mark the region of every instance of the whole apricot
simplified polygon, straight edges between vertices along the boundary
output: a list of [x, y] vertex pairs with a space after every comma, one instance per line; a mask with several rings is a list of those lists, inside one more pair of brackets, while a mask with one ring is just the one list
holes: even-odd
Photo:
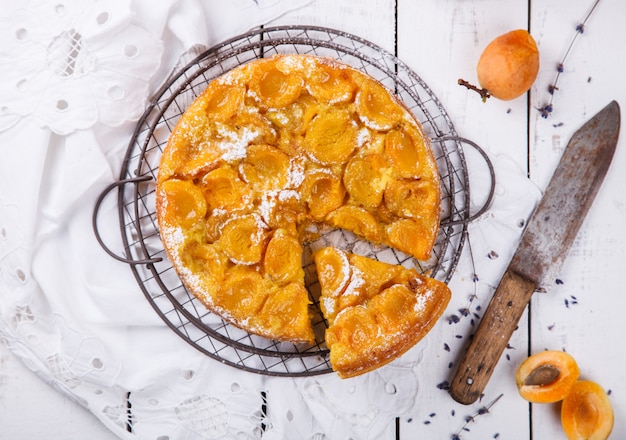
[[606, 440], [612, 432], [614, 421], [614, 415], [610, 401], [606, 392], [599, 384], [589, 381], [577, 381], [563, 401], [561, 408], [561, 418], [562, 426], [568, 440]]
[[490, 95], [502, 100], [511, 100], [520, 96], [529, 90], [537, 76], [539, 68], [539, 54], [535, 39], [525, 30], [519, 29], [506, 33], [496, 38], [486, 46], [479, 59], [477, 66], [478, 81], [481, 87], [487, 91]]
[[539, 352], [527, 358], [518, 368], [516, 374], [516, 382], [520, 395], [525, 399], [534, 403], [551, 403], [563, 400], [569, 393], [571, 389], [578, 379], [580, 374], [579, 368], [574, 358], [566, 352], [554, 350]]

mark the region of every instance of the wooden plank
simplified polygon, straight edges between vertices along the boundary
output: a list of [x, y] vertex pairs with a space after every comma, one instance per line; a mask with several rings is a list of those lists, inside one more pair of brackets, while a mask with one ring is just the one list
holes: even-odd
[[394, 0], [370, 0], [366, 2], [355, 0], [317, 0], [308, 6], [289, 13], [275, 20], [273, 24], [295, 24], [327, 27], [347, 32], [368, 40], [393, 53], [395, 44], [395, 5]]
[[[626, 176], [622, 171], [626, 166], [626, 145], [622, 120], [622, 134], [612, 165], [566, 261], [558, 281], [548, 293], [534, 298], [532, 305], [532, 352], [550, 349], [564, 350], [575, 356], [583, 378], [596, 381], [609, 390], [616, 417], [612, 438], [626, 438], [626, 423], [620, 415], [626, 413], [626, 397], [623, 392], [626, 375], [622, 363], [626, 358], [621, 327], [626, 301], [622, 279], [626, 247], [626, 191]], [[626, 11], [626, 3], [600, 1], [584, 28], [584, 33], [576, 35], [576, 29], [591, 9], [594, 0], [571, 2], [560, 0], [553, 2], [535, 2], [530, 24], [539, 37], [538, 41], [545, 69], [540, 72], [536, 92], [533, 96], [533, 107], [540, 108], [549, 102], [548, 86], [554, 83], [557, 69], [573, 38], [577, 35], [558, 80], [551, 116], [545, 120], [535, 111], [531, 118], [532, 147], [530, 153], [530, 176], [542, 187], [546, 185], [571, 135], [589, 118], [612, 100], [617, 100], [625, 111], [626, 90], [623, 86], [623, 73], [626, 69], [626, 59], [622, 56], [626, 30], [622, 24]], [[533, 411], [533, 433], [544, 438], [563, 438], [557, 409], [538, 406]]]
[[[476, 84], [475, 66], [484, 47], [495, 37], [510, 30], [527, 27], [528, 2], [506, 1], [458, 2], [454, 1], [422, 1], [400, 0], [398, 6], [398, 56], [422, 77], [440, 100], [453, 121], [459, 135], [474, 141], [487, 151], [492, 159], [506, 157], [524, 172], [527, 158], [527, 101], [524, 97], [508, 102], [491, 99], [484, 104], [476, 93], [467, 90], [457, 84], [459, 77]], [[465, 427], [471, 430], [471, 438], [530, 438], [528, 406], [518, 395], [513, 379], [516, 366], [526, 356], [528, 343], [527, 312], [523, 317], [496, 369], [481, 401], [473, 405], [463, 406], [453, 401], [446, 391], [437, 389], [437, 385], [450, 380], [455, 370], [454, 363], [465, 348], [467, 339], [474, 330], [470, 320], [479, 320], [474, 314], [480, 315], [477, 305], [485, 309], [495, 286], [481, 280], [477, 285], [477, 299], [470, 303], [469, 299], [474, 293], [468, 286], [467, 280], [472, 277], [467, 246], [462, 260], [451, 284], [453, 298], [445, 316], [459, 315], [459, 309], [470, 308], [470, 316], [455, 324], [450, 324], [444, 319], [429, 336], [419, 371], [421, 388], [419, 411], [412, 419], [401, 420], [401, 438], [451, 438], [454, 433], [463, 436], [466, 417], [474, 416], [501, 395], [488, 414], [477, 418]], [[484, 180], [484, 174], [471, 182], [478, 184], [478, 180]], [[473, 257], [482, 260], [487, 256], [480, 254]], [[472, 155], [471, 148], [467, 147], [468, 156]], [[479, 174], [484, 170], [479, 168], [475, 174]]]

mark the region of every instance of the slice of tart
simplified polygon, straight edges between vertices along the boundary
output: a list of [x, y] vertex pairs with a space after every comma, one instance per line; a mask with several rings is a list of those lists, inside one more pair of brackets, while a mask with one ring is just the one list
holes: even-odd
[[316, 252], [314, 257], [321, 289], [320, 305], [329, 325], [325, 335], [326, 343], [330, 351], [330, 360], [332, 367], [341, 378], [353, 377], [373, 370], [394, 360], [418, 343], [431, 329], [443, 313], [451, 297], [451, 292], [445, 283], [419, 274], [416, 270], [389, 264], [355, 254], [351, 254], [332, 247], [327, 247]]

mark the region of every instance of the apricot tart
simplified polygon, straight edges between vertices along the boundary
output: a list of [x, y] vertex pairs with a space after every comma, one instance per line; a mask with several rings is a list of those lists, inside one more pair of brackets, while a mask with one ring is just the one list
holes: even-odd
[[421, 275], [414, 269], [407, 269], [402, 266], [389, 264], [355, 254], [351, 254], [332, 247], [326, 247], [316, 252], [314, 257], [321, 289], [320, 306], [329, 324], [325, 337], [330, 353], [330, 363], [341, 378], [352, 377], [375, 369], [395, 359], [419, 342], [430, 330], [444, 311], [451, 297], [450, 290], [445, 283]]
[[[156, 206], [160, 233], [169, 259], [188, 290], [213, 311], [240, 328], [271, 339], [296, 342], [310, 342], [315, 340], [308, 311], [310, 302], [301, 265], [302, 245], [314, 225], [342, 228], [372, 242], [391, 246], [421, 260], [430, 258], [439, 226], [440, 185], [437, 166], [422, 127], [402, 104], [378, 82], [362, 72], [331, 59], [302, 55], [280, 55], [243, 64], [209, 83], [205, 91], [192, 102], [174, 128], [161, 157], [156, 190]], [[404, 286], [414, 295], [415, 287], [407, 281]], [[379, 296], [382, 301], [393, 293]]]

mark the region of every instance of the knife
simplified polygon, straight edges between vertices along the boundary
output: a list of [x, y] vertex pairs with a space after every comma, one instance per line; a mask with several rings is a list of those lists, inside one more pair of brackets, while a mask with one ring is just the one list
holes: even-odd
[[460, 361], [456, 374], [451, 382], [449, 391], [453, 399], [462, 404], [471, 404], [481, 396], [534, 291], [548, 289], [555, 281], [575, 237], [603, 181], [616, 149], [620, 126], [620, 108], [617, 101], [613, 101], [575, 132], [567, 146], [542, 198], [523, 232], [520, 243], [495, 292], [476, 331]]

